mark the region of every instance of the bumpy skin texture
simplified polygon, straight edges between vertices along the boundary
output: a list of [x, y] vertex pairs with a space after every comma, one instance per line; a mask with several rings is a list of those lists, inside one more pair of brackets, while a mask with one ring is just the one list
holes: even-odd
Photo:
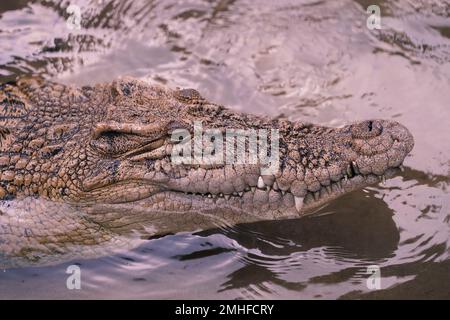
[[[277, 120], [237, 113], [203, 99], [197, 91], [190, 89], [174, 90], [152, 85], [130, 78], [124, 78], [111, 83], [79, 88], [70, 87], [37, 79], [22, 79], [13, 85], [5, 84], [0, 86], [0, 196], [3, 206], [11, 201], [19, 202], [31, 197], [68, 205], [84, 213], [90, 222], [98, 223], [105, 231], [108, 227], [135, 226], [130, 220], [150, 223], [154, 234], [211, 227], [211, 220], [218, 219], [231, 223], [302, 216], [317, 207], [345, 193], [377, 182], [393, 174], [413, 147], [413, 138], [407, 129], [396, 122], [383, 120], [364, 121], [339, 128], [331, 128], [281, 119]], [[177, 142], [171, 140], [171, 133], [177, 129], [193, 130], [193, 121], [201, 121], [204, 129], [278, 129], [280, 134], [280, 170], [275, 175], [261, 175], [261, 165], [212, 165], [174, 164], [171, 158], [171, 150]], [[10, 255], [18, 251], [5, 250], [8, 239], [0, 230], [0, 248]], [[31, 235], [32, 241], [50, 243], [50, 239], [38, 240]], [[12, 219], [16, 212], [5, 213], [5, 206], [2, 213]], [[26, 205], [28, 215], [37, 214]], [[0, 223], [5, 224], [5, 219], [0, 214]]]

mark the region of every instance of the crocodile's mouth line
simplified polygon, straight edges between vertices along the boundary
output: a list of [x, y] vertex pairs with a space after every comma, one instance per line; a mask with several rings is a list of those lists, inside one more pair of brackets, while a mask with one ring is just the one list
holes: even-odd
[[242, 192], [233, 192], [232, 194], [216, 193], [185, 192], [178, 190], [172, 190], [168, 189], [160, 192], [169, 192], [190, 197], [195, 197], [201, 201], [208, 201], [214, 204], [220, 205], [219, 201], [225, 200], [230, 202], [237, 201], [244, 201], [245, 195], [251, 193], [254, 195], [257, 192], [266, 192], [267, 196], [271, 192], [277, 192], [280, 202], [285, 197], [292, 197], [294, 200], [294, 204], [299, 215], [305, 207], [317, 206], [326, 201], [329, 201], [357, 188], [372, 185], [378, 182], [385, 183], [386, 179], [391, 177], [404, 168], [401, 166], [393, 168], [388, 168], [381, 176], [373, 173], [365, 174], [357, 174], [353, 170], [351, 175], [345, 175], [340, 179], [336, 181], [332, 181], [327, 185], [322, 185], [318, 192], [307, 191], [303, 197], [296, 196], [289, 190], [282, 190], [278, 187], [276, 182], [271, 186], [263, 186], [261, 178], [258, 182], [258, 186], [246, 187]]
[[361, 174], [354, 160], [347, 165], [346, 171], [339, 178], [327, 181], [327, 184], [321, 184], [319, 189], [314, 191], [308, 190], [304, 191], [301, 196], [295, 195], [290, 189], [284, 190], [278, 186], [276, 180], [270, 185], [266, 185], [260, 175], [256, 186], [247, 186], [241, 191], [228, 194], [222, 192], [216, 193], [204, 192], [193, 192], [176, 189], [167, 188], [162, 184], [155, 183], [154, 181], [143, 179], [134, 179], [116, 182], [111, 185], [90, 190], [100, 194], [114, 193], [114, 189], [119, 186], [121, 190], [127, 189], [126, 186], [132, 183], [135, 188], [141, 188], [142, 191], [139, 196], [129, 198], [127, 196], [110, 199], [111, 203], [124, 203], [132, 201], [139, 201], [151, 198], [165, 192], [188, 198], [209, 203], [218, 206], [230, 204], [246, 201], [247, 195], [252, 194], [248, 199], [254, 199], [256, 193], [266, 192], [262, 196], [269, 201], [275, 199], [275, 201], [293, 203], [298, 214], [303, 214], [305, 208], [311, 208], [336, 198], [350, 191], [380, 182], [384, 183], [386, 179], [395, 175], [403, 166], [389, 168], [381, 175], [373, 173]]

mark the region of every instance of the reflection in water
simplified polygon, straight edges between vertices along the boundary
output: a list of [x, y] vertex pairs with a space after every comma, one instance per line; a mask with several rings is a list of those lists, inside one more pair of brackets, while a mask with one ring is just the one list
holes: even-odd
[[[307, 290], [308, 281], [316, 285], [332, 283], [338, 283], [344, 280], [351, 280], [364, 270], [365, 265], [382, 263], [392, 256], [397, 247], [399, 239], [399, 232], [392, 218], [393, 213], [383, 201], [379, 200], [376, 207], [363, 192], [358, 196], [344, 196], [326, 208], [326, 212], [331, 214], [294, 221], [283, 221], [267, 222], [243, 225], [223, 232], [230, 238], [238, 242], [240, 246], [246, 248], [247, 254], [242, 257], [243, 267], [228, 276], [229, 280], [222, 285], [222, 290], [226, 290], [256, 286], [263, 290], [267, 283], [273, 284], [293, 290]], [[305, 272], [309, 274], [309, 278], [298, 278], [289, 276], [299, 272]], [[317, 270], [311, 269], [311, 263], [321, 265]], [[202, 234], [210, 233], [214, 231], [207, 231]]]
[[[65, 269], [70, 263], [48, 267], [12, 269], [0, 274], [0, 297], [50, 297], [223, 298], [354, 298], [449, 297], [448, 289], [450, 212], [450, 138], [448, 126], [450, 93], [450, 48], [449, 29], [450, 5], [445, 1], [265, 1], [256, 7], [252, 1], [191, 1], [180, 4], [175, 1], [121, 1], [73, 0], [82, 11], [81, 30], [68, 30], [67, 25], [67, 1], [1, 1], [0, 6], [0, 82], [7, 82], [22, 74], [38, 74], [60, 81], [79, 85], [109, 80], [120, 75], [130, 75], [173, 86], [197, 88], [209, 99], [240, 110], [335, 126], [366, 118], [385, 118], [398, 120], [410, 128], [415, 137], [416, 145], [402, 175], [378, 186], [355, 192], [333, 202], [312, 217], [298, 220], [264, 222], [199, 232], [176, 234], [149, 240], [134, 250], [99, 259], [77, 260], [83, 271], [83, 291], [69, 292], [65, 287]], [[372, 264], [381, 266], [382, 290], [372, 293], [365, 287], [366, 267]], [[379, 4], [382, 11], [382, 29], [371, 31], [365, 28], [366, 18], [365, 8], [370, 4]]]

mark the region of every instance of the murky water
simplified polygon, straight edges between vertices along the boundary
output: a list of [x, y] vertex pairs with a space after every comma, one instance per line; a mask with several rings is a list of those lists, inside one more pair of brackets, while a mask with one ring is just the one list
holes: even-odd
[[[247, 1], [229, 0], [153, 1], [73, 0], [81, 12], [80, 29], [71, 30], [66, 23], [74, 17], [65, 11], [70, 2], [2, 0], [0, 4], [0, 82], [8, 81], [20, 74], [38, 74], [67, 83], [83, 84], [109, 80], [122, 75], [130, 75], [173, 86], [197, 88], [208, 99], [245, 112], [276, 115], [334, 126], [366, 118], [394, 119], [406, 125], [414, 135], [416, 144], [411, 156], [406, 159], [404, 174], [379, 185], [346, 195], [324, 208], [322, 216], [291, 221], [273, 221], [189, 234], [178, 234], [150, 240], [131, 252], [92, 260], [76, 260], [82, 271], [82, 290], [67, 290], [65, 270], [72, 262], [49, 267], [10, 269], [0, 272], [0, 298], [344, 298], [419, 298], [450, 297], [450, 3], [442, 0], [364, 1]], [[382, 30], [368, 30], [366, 9], [371, 3], [381, 6]], [[378, 265], [381, 269], [381, 290], [369, 290], [366, 285], [368, 265]]]

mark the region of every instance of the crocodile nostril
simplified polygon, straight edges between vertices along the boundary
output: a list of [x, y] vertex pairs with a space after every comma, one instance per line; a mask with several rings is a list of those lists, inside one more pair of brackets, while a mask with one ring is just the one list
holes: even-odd
[[383, 129], [383, 127], [380, 121], [374, 120], [369, 120], [358, 123], [357, 123], [351, 126], [351, 132], [353, 137], [359, 139], [363, 139], [372, 138], [378, 136], [382, 133]]

